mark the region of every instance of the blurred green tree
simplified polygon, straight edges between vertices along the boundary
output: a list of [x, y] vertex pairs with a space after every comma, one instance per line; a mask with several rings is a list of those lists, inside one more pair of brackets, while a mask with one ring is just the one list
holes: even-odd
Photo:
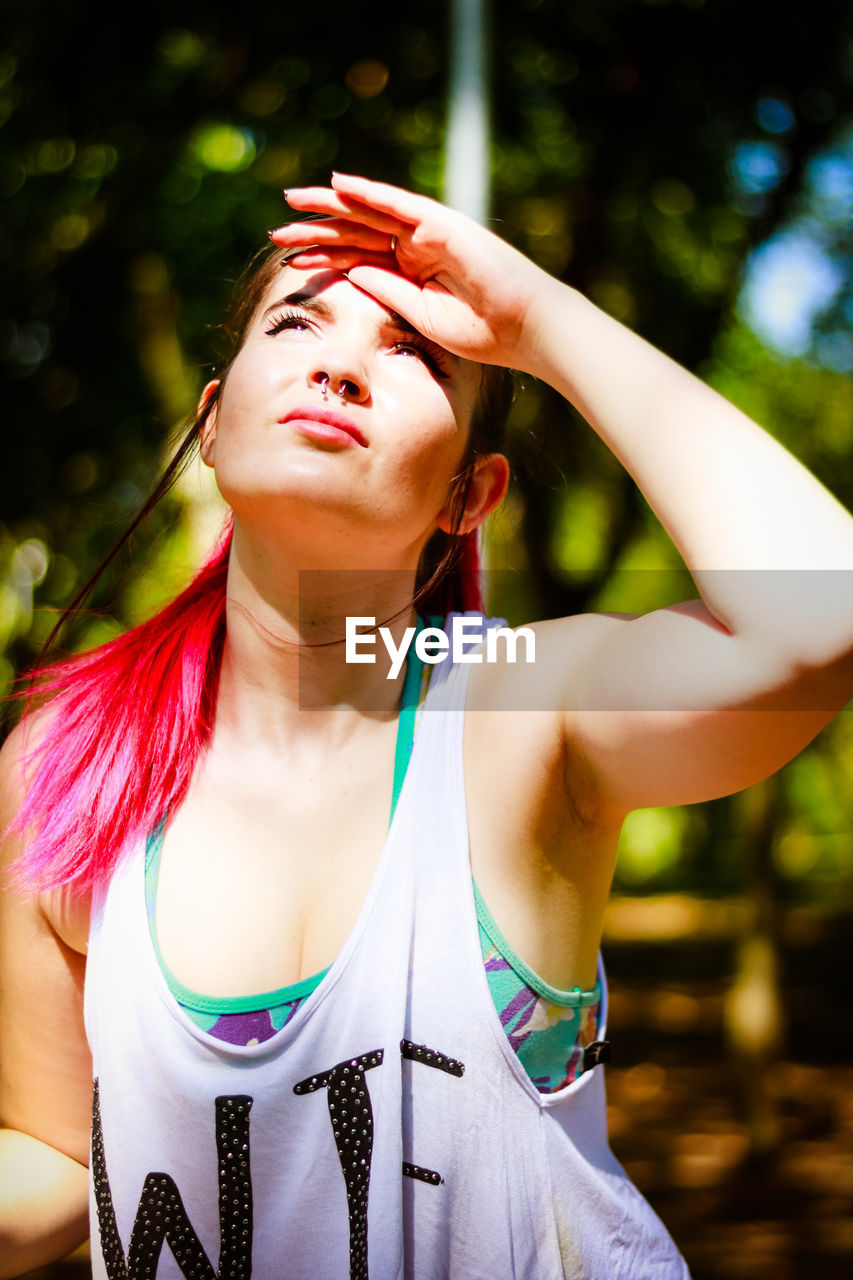
[[[2, 196], [0, 354], [5, 380], [5, 465], [0, 475], [0, 677], [31, 663], [56, 614], [112, 544], [157, 472], [170, 432], [193, 405], [216, 347], [215, 323], [237, 269], [285, 212], [280, 188], [325, 178], [331, 166], [364, 172], [438, 195], [442, 179], [448, 32], [446, 11], [422, 0], [365, 16], [337, 0], [323, 8], [323, 31], [290, 8], [268, 15], [213, 6], [150, 5], [125, 37], [91, 4], [60, 6], [14, 0], [6, 4], [0, 71], [0, 192]], [[509, 0], [492, 5], [493, 226], [537, 260], [711, 381], [776, 433], [849, 505], [853, 500], [850, 394], [840, 356], [851, 276], [842, 195], [850, 178], [848, 134], [850, 11], [840, 0], [823, 4], [820, 23], [804, 23], [794, 11], [767, 15], [729, 0]], [[515, 488], [493, 531], [492, 563], [522, 568], [494, 605], [510, 615], [547, 616], [598, 607], [640, 611], [693, 592], [676, 553], [632, 482], [588, 428], [548, 389], [525, 377], [512, 417]], [[822, 230], [841, 280], [802, 359], [786, 359], [760, 344], [735, 309], [749, 254], [798, 217]], [[91, 644], [150, 610], [188, 575], [220, 518], [206, 491], [184, 487], [135, 536], [130, 555], [113, 565], [66, 639], [71, 648]], [[640, 817], [625, 831], [625, 884], [667, 885], [681, 878], [701, 886], [719, 822], [691, 816], [662, 818], [676, 834], [651, 848]], [[782, 834], [778, 861], [787, 882], [816, 884], [821, 867], [843, 861], [809, 788], [800, 786], [799, 837]], [[738, 874], [717, 857], [712, 883], [735, 885]], [[834, 831], [850, 831], [850, 806], [835, 799]], [[834, 752], [836, 727], [827, 736], [827, 770], [850, 766]]]
[[[111, 546], [157, 475], [170, 434], [194, 404], [217, 348], [215, 324], [239, 267], [285, 213], [281, 187], [324, 180], [333, 166], [440, 194], [443, 174], [448, 31], [446, 9], [423, 0], [368, 9], [330, 0], [309, 19], [298, 6], [258, 10], [213, 5], [149, 4], [126, 26], [92, 3], [6, 0], [0, 58], [0, 358], [4, 379], [4, 466], [0, 472], [0, 682], [31, 663], [55, 617]], [[849, 506], [853, 505], [853, 389], [845, 376], [851, 367], [851, 8], [841, 0], [825, 0], [812, 22], [797, 7], [766, 9], [726, 0], [496, 0], [492, 7], [492, 226], [543, 265], [718, 387], [784, 441]], [[853, 725], [848, 714], [757, 795], [683, 810], [641, 811], [626, 822], [617, 888], [748, 893], [751, 905], [726, 1016], [733, 1051], [745, 1074], [754, 1147], [771, 1146], [778, 1132], [760, 1075], [785, 1037], [779, 994], [778, 924], [768, 891], [849, 908], [853, 875]], [[521, 570], [501, 577], [494, 609], [516, 619], [610, 608], [637, 613], [694, 593], [677, 554], [633, 483], [589, 429], [551, 390], [523, 377], [511, 419], [515, 487], [491, 534], [491, 564]], [[187, 485], [162, 506], [107, 573], [65, 641], [72, 648], [94, 643], [150, 611], [190, 573], [220, 516], [208, 492]], [[762, 344], [738, 304], [749, 256], [794, 226], [806, 231], [832, 265], [835, 282], [825, 305], [812, 316], [797, 359]]]

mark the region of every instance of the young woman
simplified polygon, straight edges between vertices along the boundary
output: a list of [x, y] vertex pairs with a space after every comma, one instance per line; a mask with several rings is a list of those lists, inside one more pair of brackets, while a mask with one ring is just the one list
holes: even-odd
[[[714, 392], [487, 231], [431, 200], [360, 178], [334, 174], [331, 187], [289, 192], [290, 206], [327, 219], [281, 227], [236, 299], [230, 360], [204, 393], [193, 433], [234, 516], [231, 531], [189, 590], [155, 619], [110, 646], [43, 674], [40, 701], [2, 751], [7, 863], [28, 894], [7, 877], [2, 909], [2, 1275], [14, 1275], [64, 1253], [85, 1235], [89, 1202], [96, 1277], [538, 1277], [676, 1277], [687, 1273], [675, 1246], [607, 1149], [602, 1072], [605, 995], [597, 949], [621, 823], [632, 808], [705, 801], [747, 787], [790, 761], [850, 698], [853, 668], [853, 519], [786, 450]], [[535, 661], [465, 661], [419, 642], [392, 666], [391, 654], [431, 621], [450, 633], [455, 612], [480, 619], [472, 587], [476, 530], [503, 497], [509, 472], [498, 442], [509, 367], [543, 378], [574, 404], [635, 479], [690, 567], [702, 598], [645, 615], [585, 615], [534, 624]], [[360, 662], [343, 637], [355, 618], [361, 631]]]

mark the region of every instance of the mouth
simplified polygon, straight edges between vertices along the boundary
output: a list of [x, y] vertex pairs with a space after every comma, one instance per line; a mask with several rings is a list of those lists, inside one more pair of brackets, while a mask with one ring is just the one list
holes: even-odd
[[363, 434], [354, 422], [342, 412], [319, 406], [298, 406], [278, 421], [283, 424], [287, 423], [298, 424], [310, 434], [334, 443], [344, 443], [351, 442], [366, 448], [368, 443]]

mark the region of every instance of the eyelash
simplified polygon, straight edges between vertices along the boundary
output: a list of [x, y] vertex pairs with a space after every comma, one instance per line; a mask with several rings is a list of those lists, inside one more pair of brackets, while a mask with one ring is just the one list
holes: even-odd
[[[414, 350], [434, 375], [440, 379], [447, 379], [450, 375], [443, 365], [438, 353], [441, 349], [427, 339], [411, 337], [394, 345], [396, 350], [407, 349]], [[264, 332], [270, 336], [275, 336], [288, 329], [292, 329], [299, 325], [308, 328], [310, 323], [299, 313], [288, 311], [270, 317], [269, 325]]]
[[288, 328], [293, 328], [296, 324], [300, 324], [308, 329], [308, 323], [302, 316], [297, 313], [288, 311], [275, 316], [270, 316], [270, 325], [265, 331], [268, 335], [273, 336]]

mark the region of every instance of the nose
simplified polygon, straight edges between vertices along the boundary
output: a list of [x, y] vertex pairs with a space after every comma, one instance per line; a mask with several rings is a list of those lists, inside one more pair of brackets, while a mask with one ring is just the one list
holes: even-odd
[[325, 398], [327, 394], [337, 395], [342, 401], [363, 402], [367, 399], [369, 392], [369, 384], [366, 370], [359, 362], [352, 360], [337, 359], [327, 351], [323, 360], [309, 372], [309, 385], [320, 388]]

